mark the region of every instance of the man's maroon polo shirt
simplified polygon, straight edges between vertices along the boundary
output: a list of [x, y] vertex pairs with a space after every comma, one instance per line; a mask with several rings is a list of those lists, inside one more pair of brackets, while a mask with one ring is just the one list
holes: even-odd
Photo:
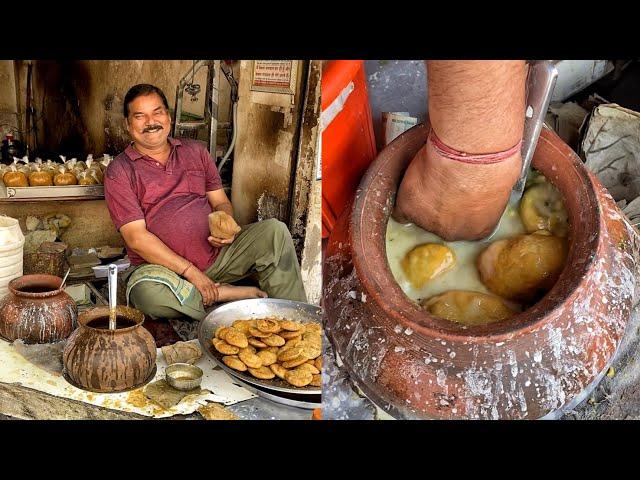
[[[176, 253], [190, 261], [201, 270], [207, 269], [216, 259], [219, 249], [210, 245], [207, 239], [209, 235], [208, 215], [212, 210], [205, 192], [221, 189], [222, 183], [215, 164], [205, 146], [196, 140], [168, 138], [172, 150], [165, 166], [151, 158], [140, 153], [130, 145], [109, 164], [104, 179], [105, 197], [112, 220], [118, 230], [124, 225], [135, 220], [145, 219], [147, 230], [154, 234]], [[127, 246], [127, 251], [132, 265], [146, 263], [144, 259]]]

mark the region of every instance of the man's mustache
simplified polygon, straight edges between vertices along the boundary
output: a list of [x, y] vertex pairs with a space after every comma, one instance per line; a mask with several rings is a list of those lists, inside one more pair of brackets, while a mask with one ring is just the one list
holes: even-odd
[[156, 124], [157, 125], [151, 125], [144, 128], [143, 133], [146, 133], [154, 131], [163, 129], [164, 128], [160, 125]]

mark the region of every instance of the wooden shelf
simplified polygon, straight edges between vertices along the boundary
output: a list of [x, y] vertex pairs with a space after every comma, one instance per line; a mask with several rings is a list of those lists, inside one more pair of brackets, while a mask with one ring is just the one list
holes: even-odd
[[0, 184], [0, 202], [20, 202], [49, 201], [86, 200], [104, 199], [104, 185], [87, 185], [81, 186], [77, 185], [61, 186], [25, 187], [7, 187]]

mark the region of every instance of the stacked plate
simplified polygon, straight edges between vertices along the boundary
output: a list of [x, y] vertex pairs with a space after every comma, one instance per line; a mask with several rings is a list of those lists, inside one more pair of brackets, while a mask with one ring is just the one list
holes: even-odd
[[321, 408], [321, 387], [308, 386], [297, 388], [282, 380], [277, 377], [271, 380], [264, 380], [253, 377], [250, 373], [238, 371], [230, 368], [222, 362], [223, 355], [214, 348], [211, 341], [217, 328], [221, 326], [229, 326], [237, 320], [259, 319], [267, 317], [274, 317], [307, 323], [312, 322], [321, 324], [321, 307], [305, 303], [279, 299], [250, 299], [227, 303], [214, 310], [200, 323], [198, 333], [199, 340], [204, 351], [225, 371], [245, 387], [254, 393], [263, 397], [279, 403], [306, 409]]

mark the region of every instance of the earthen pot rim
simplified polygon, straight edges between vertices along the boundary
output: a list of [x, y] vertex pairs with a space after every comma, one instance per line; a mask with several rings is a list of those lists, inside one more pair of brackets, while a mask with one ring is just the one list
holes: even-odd
[[[40, 299], [51, 298], [65, 292], [59, 288], [62, 283], [62, 278], [57, 276], [44, 274], [32, 274], [28, 275], [24, 275], [10, 281], [8, 285], [9, 292], [18, 297], [32, 299]], [[30, 287], [50, 287], [53, 289], [45, 292], [26, 292], [20, 289], [28, 288]]]
[[[597, 215], [586, 218], [579, 229], [585, 230], [593, 229], [591, 238], [574, 238], [575, 225], [570, 225], [569, 239], [569, 252], [565, 266], [553, 288], [535, 304], [506, 320], [486, 325], [466, 326], [430, 315], [404, 294], [391, 272], [386, 255], [386, 229], [402, 174], [408, 165], [401, 169], [398, 180], [382, 195], [374, 195], [372, 186], [377, 182], [393, 182], [390, 164], [403, 162], [400, 156], [410, 142], [419, 149], [426, 141], [429, 125], [419, 124], [399, 136], [380, 153], [363, 178], [358, 189], [351, 214], [352, 234], [352, 260], [365, 291], [374, 292], [370, 297], [385, 314], [389, 320], [411, 328], [419, 336], [441, 340], [472, 343], [500, 342], [528, 333], [541, 327], [552, 317], [551, 313], [571, 302], [597, 260], [596, 252], [601, 239], [602, 218], [595, 188], [581, 160], [556, 134], [544, 128], [541, 134], [536, 153], [542, 148], [552, 149], [567, 160], [567, 165], [550, 168], [538, 168], [545, 160], [535, 155], [533, 163], [556, 188], [559, 172], [577, 175], [582, 192], [570, 194], [583, 195], [581, 199], [597, 209]], [[573, 265], [577, 241], [586, 244], [589, 254]], [[567, 292], [558, 292], [562, 281], [571, 283], [571, 290]], [[367, 231], [377, 223], [383, 227], [377, 236]], [[566, 204], [567, 200], [566, 192], [558, 188]], [[569, 217], [576, 217], [577, 213], [569, 211]], [[370, 256], [372, 244], [375, 252]], [[571, 167], [574, 172], [566, 172]]]
[[115, 335], [130, 332], [142, 326], [144, 322], [144, 315], [141, 311], [121, 305], [116, 305], [116, 313], [118, 317], [124, 316], [129, 320], [136, 322], [136, 324], [125, 328], [116, 328], [116, 330], [102, 329], [97, 328], [86, 325], [91, 321], [103, 318], [108, 318], [110, 310], [108, 306], [100, 306], [89, 309], [81, 313], [78, 317], [78, 327], [102, 334]]

